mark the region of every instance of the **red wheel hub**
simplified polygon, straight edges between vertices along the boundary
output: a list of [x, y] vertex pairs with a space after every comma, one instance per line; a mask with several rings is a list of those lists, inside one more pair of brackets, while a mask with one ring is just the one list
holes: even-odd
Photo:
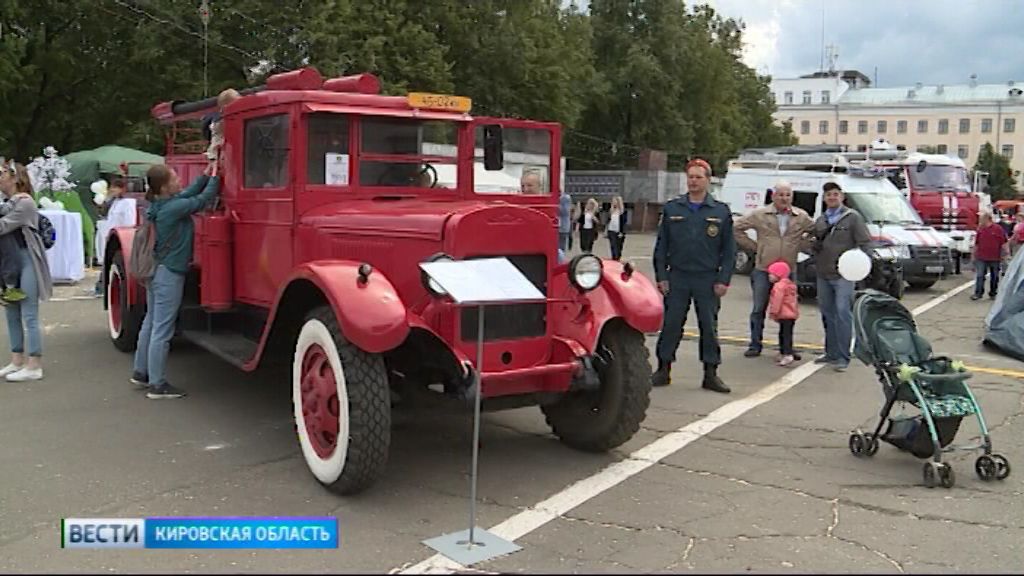
[[319, 344], [313, 344], [307, 349], [303, 358], [300, 387], [302, 396], [302, 410], [307, 436], [318, 457], [325, 459], [331, 456], [336, 448], [339, 430], [339, 401], [335, 376], [327, 354]]

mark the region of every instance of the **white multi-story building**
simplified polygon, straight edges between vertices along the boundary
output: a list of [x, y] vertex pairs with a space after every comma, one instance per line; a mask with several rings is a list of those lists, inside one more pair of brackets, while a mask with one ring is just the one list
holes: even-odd
[[841, 144], [855, 150], [881, 138], [911, 151], [924, 150], [961, 158], [972, 167], [982, 146], [990, 142], [995, 150], [1009, 158], [1019, 186], [1024, 165], [1024, 124], [1018, 129], [1018, 122], [1024, 123], [1024, 82], [1011, 81], [1001, 84], [979, 84], [972, 78], [968, 84], [926, 86], [921, 84], [894, 88], [873, 88], [865, 75], [855, 71], [821, 72], [800, 78], [773, 80], [771, 88], [777, 103], [776, 121], [790, 123], [801, 144]]

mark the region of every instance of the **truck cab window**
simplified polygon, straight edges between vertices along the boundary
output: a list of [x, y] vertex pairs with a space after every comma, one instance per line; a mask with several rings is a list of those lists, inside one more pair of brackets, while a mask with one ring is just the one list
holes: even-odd
[[349, 184], [349, 118], [345, 115], [330, 113], [314, 113], [307, 117], [307, 183], [313, 185], [345, 186]]
[[359, 180], [362, 186], [431, 188], [456, 188], [458, 134], [457, 127], [453, 122], [399, 118], [375, 118], [367, 117], [361, 119], [361, 140]]
[[244, 187], [249, 188], [277, 188], [285, 186], [288, 180], [289, 117], [286, 113], [251, 119], [245, 122], [244, 162]]
[[516, 194], [546, 196], [551, 193], [551, 134], [547, 130], [503, 127], [503, 146], [504, 168], [498, 171], [487, 171], [484, 165], [483, 126], [476, 128], [474, 160], [474, 192], [478, 194]]

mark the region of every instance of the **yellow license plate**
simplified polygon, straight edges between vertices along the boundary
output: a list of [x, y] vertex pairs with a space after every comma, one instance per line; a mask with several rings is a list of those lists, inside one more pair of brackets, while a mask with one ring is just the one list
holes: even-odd
[[465, 113], [470, 111], [472, 102], [470, 98], [458, 96], [426, 93], [408, 93], [407, 100], [410, 106], [414, 108], [441, 110], [461, 112]]

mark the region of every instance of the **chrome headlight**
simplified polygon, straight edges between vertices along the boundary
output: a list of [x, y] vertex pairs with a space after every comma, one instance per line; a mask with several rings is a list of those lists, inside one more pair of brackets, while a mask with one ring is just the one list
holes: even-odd
[[905, 244], [898, 244], [891, 247], [895, 252], [897, 258], [902, 259], [910, 259], [912, 256], [911, 251], [909, 246]]
[[881, 247], [873, 249], [877, 259], [884, 260], [894, 260], [898, 258], [896, 251], [893, 247]]
[[590, 254], [583, 254], [575, 257], [569, 264], [569, 277], [570, 283], [583, 292], [592, 290], [598, 286], [602, 277], [603, 264], [599, 257]]
[[[435, 296], [440, 297], [447, 295], [447, 291], [439, 284], [428, 275], [425, 271], [421, 271], [421, 282], [428, 292]], [[456, 260], [449, 255], [442, 253], [438, 253], [426, 259], [426, 262], [451, 261]]]

